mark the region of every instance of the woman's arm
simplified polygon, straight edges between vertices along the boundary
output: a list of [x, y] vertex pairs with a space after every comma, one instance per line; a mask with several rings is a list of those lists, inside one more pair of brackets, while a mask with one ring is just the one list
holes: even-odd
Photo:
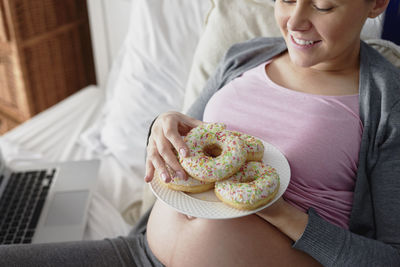
[[[304, 251], [316, 259], [325, 266], [385, 266], [390, 267], [400, 266], [400, 252], [393, 245], [385, 243], [377, 238], [378, 239], [369, 238], [355, 234], [349, 231], [329, 223], [318, 216], [314, 209], [309, 209], [309, 220], [306, 228], [302, 236], [292, 247]], [[397, 227], [393, 224], [392, 229]]]
[[352, 233], [348, 230], [341, 228], [330, 223], [318, 216], [314, 209], [310, 209], [307, 215], [304, 213], [282, 200], [270, 207], [273, 211], [268, 211], [268, 208], [256, 214], [261, 217], [276, 227], [282, 232], [295, 241], [293, 247], [303, 251], [310, 255], [325, 266], [400, 266], [400, 252], [393, 246], [374, 239], [365, 237]]
[[[310, 209], [308, 214], [306, 214], [286, 202], [281, 198], [273, 205], [256, 214], [261, 217], [276, 227], [294, 241], [293, 247], [309, 254], [325, 266], [400, 266], [400, 253], [395, 247], [373, 239], [354, 234], [349, 231], [334, 225], [326, 221], [317, 215], [314, 209]], [[397, 229], [393, 224], [391, 229]]]
[[257, 213], [257, 215], [269, 222], [294, 241], [297, 241], [302, 235], [307, 225], [308, 219], [308, 215], [288, 203], [281, 197], [271, 206]]
[[311, 208], [306, 215], [282, 200], [268, 208], [258, 213], [258, 215], [274, 225], [294, 241], [293, 247], [309, 254], [325, 266], [400, 266], [400, 187], [400, 102], [395, 105], [387, 122], [384, 141], [379, 146], [379, 158], [368, 179], [370, 182], [374, 213], [373, 219], [375, 226], [375, 235], [368, 238], [351, 232], [334, 225], [324, 220]]

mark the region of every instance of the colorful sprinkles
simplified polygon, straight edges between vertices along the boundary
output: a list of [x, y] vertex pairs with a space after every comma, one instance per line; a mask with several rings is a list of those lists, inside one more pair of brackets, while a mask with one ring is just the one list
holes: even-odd
[[248, 159], [250, 156], [252, 160], [255, 160], [255, 157], [257, 157], [257, 155], [260, 155], [258, 160], [261, 160], [264, 152], [264, 146], [262, 142], [262, 141], [257, 138], [247, 134], [236, 131], [229, 131], [229, 133], [230, 133], [241, 138], [245, 143], [245, 148], [248, 154]]
[[[241, 166], [246, 162], [247, 152], [244, 148], [245, 145], [242, 139], [229, 133], [228, 131], [225, 131], [225, 125], [218, 123], [211, 123], [207, 124], [204, 124], [192, 129], [184, 139], [190, 151], [190, 157], [179, 157], [179, 160], [183, 168], [194, 178], [203, 181], [212, 182], [222, 180], [228, 178], [238, 171]], [[222, 149], [221, 154], [215, 157], [209, 156], [204, 153], [204, 149], [208, 146], [215, 146], [215, 145]]]
[[[280, 179], [275, 169], [258, 161], [253, 161], [254, 159], [261, 160], [264, 153], [264, 146], [261, 140], [249, 135], [235, 131], [228, 131], [223, 123], [206, 123], [192, 129], [184, 139], [190, 151], [190, 157], [182, 157], [178, 155], [179, 161], [182, 166], [191, 177], [186, 181], [176, 176], [172, 169], [168, 169], [172, 178], [171, 183], [179, 186], [192, 187], [209, 184], [215, 182], [214, 190], [218, 197], [228, 204], [238, 208], [252, 209], [257, 207], [263, 203], [269, 202], [279, 189]], [[220, 155], [208, 155], [213, 153], [207, 153], [205, 149], [211, 147], [213, 152], [216, 146], [220, 151]]]
[[280, 181], [279, 176], [274, 168], [273, 168], [260, 162], [251, 161], [243, 165], [237, 173], [227, 180], [216, 182], [215, 187], [215, 192], [228, 201], [239, 204], [252, 205], [256, 203], [261, 199], [268, 198], [278, 190]]

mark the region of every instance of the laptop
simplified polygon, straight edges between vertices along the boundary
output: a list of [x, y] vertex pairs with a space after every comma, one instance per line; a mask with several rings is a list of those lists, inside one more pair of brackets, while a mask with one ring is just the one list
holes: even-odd
[[96, 184], [100, 162], [96, 160], [76, 161], [56, 163], [41, 163], [12, 169], [5, 164], [0, 152], [0, 245], [15, 244], [43, 243], [82, 240], [86, 224], [88, 207]]

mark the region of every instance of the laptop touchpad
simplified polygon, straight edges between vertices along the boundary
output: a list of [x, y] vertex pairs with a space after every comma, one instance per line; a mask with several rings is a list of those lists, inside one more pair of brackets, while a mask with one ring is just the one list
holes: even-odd
[[85, 190], [83, 191], [59, 192], [55, 193], [53, 200], [50, 206], [46, 221], [45, 222], [45, 226], [58, 226], [79, 224], [83, 222], [84, 214], [86, 207], [86, 203], [88, 199], [89, 195], [89, 191]]

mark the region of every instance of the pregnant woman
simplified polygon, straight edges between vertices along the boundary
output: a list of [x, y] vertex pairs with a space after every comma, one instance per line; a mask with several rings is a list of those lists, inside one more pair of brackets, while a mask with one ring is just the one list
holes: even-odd
[[275, 39], [259, 38], [235, 45], [230, 49], [198, 99], [186, 115], [174, 112], [162, 114], [154, 121], [149, 138], [146, 181], [152, 181], [155, 168], [168, 183], [170, 178], [165, 166], [169, 165], [182, 177], [186, 176], [172, 151], [172, 147], [184, 156], [190, 153], [180, 137], [203, 122], [217, 122], [226, 124], [229, 130], [236, 130], [261, 138], [279, 148], [288, 159], [292, 174], [290, 184], [283, 197], [271, 206], [254, 215], [228, 220], [210, 220], [188, 217], [157, 201], [152, 209], [147, 226], [147, 238], [151, 251], [166, 266], [319, 266], [400, 266], [400, 232], [396, 230], [400, 215], [400, 178], [400, 73], [375, 51], [360, 40], [360, 30], [368, 17], [376, 17], [386, 8], [388, 0], [299, 0], [295, 1], [277, 0], [275, 6], [275, 16], [283, 37]]
[[360, 32], [366, 19], [376, 17], [386, 9], [389, 0], [276, 0], [275, 5], [275, 17], [283, 38], [259, 38], [232, 46], [209, 81], [198, 99], [186, 115], [175, 112], [162, 113], [153, 123], [148, 140], [145, 181], [150, 182], [156, 171], [168, 183], [171, 179], [166, 167], [171, 168], [183, 179], [186, 175], [176, 158], [175, 150], [183, 157], [191, 154], [182, 139], [191, 129], [205, 122], [218, 122], [227, 125], [228, 130], [239, 131], [258, 137], [277, 147], [288, 159], [292, 176], [286, 193], [272, 205], [256, 214], [235, 219], [213, 220], [189, 217], [158, 201], [154, 205], [129, 236], [106, 240], [35, 245], [0, 246], [0, 266], [253, 266], [400, 266], [400, 139], [400, 71], [383, 58], [378, 52], [360, 40]]

